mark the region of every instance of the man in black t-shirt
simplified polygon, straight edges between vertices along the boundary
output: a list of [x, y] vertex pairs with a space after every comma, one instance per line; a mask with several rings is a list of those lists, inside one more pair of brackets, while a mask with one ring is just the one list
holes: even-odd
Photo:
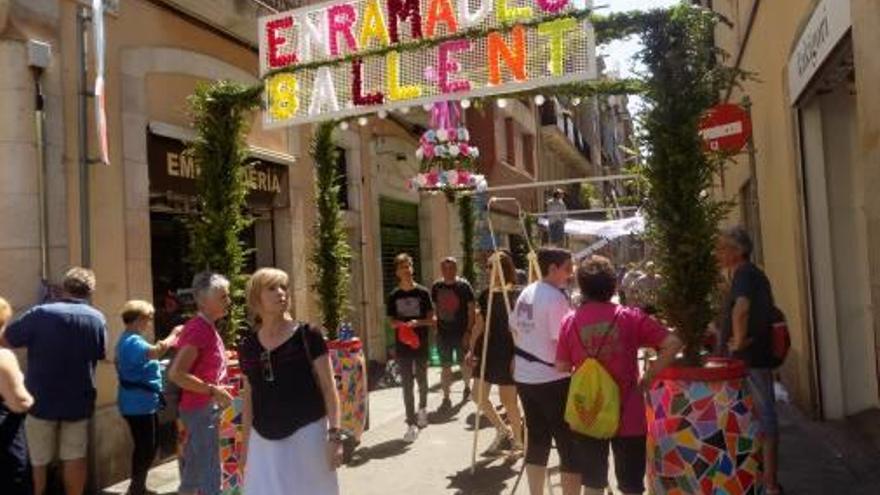
[[[397, 362], [399, 366], [402, 380], [404, 403], [406, 411], [406, 420], [408, 428], [403, 440], [412, 443], [418, 437], [419, 429], [427, 426], [427, 403], [428, 383], [427, 376], [429, 337], [429, 328], [434, 325], [434, 312], [430, 294], [426, 288], [415, 283], [413, 279], [413, 260], [408, 254], [400, 254], [395, 259], [395, 270], [399, 283], [389, 296], [387, 303], [387, 315], [395, 329]], [[419, 383], [419, 409], [417, 414], [414, 405], [414, 379]], [[409, 329], [404, 327], [412, 328], [417, 337], [417, 344], [409, 334]]]
[[[437, 342], [442, 368], [441, 380], [444, 397], [441, 410], [447, 411], [451, 409], [450, 391], [452, 379], [452, 364], [460, 363], [466, 349], [464, 343], [473, 326], [475, 318], [475, 309], [474, 292], [468, 281], [457, 276], [457, 260], [453, 257], [447, 257], [441, 263], [442, 278], [433, 285], [431, 293], [437, 311]], [[463, 365], [462, 370], [465, 382], [464, 401], [469, 397], [470, 368]]]
[[745, 362], [749, 369], [749, 384], [756, 403], [761, 432], [764, 439], [764, 480], [767, 494], [774, 495], [782, 492], [777, 479], [779, 431], [775, 403], [774, 379], [772, 373], [772, 339], [771, 335], [773, 300], [771, 285], [764, 272], [750, 261], [753, 245], [749, 235], [743, 227], [733, 227], [723, 232], [719, 237], [716, 254], [721, 267], [726, 270], [731, 281], [731, 286], [723, 308], [719, 355], [730, 355]]

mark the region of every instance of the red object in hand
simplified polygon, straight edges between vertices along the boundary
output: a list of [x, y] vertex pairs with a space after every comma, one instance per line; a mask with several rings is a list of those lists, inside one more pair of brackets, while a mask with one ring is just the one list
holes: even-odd
[[418, 349], [420, 346], [420, 339], [413, 326], [407, 323], [401, 323], [396, 323], [395, 327], [397, 334], [399, 340], [406, 345], [414, 349]]

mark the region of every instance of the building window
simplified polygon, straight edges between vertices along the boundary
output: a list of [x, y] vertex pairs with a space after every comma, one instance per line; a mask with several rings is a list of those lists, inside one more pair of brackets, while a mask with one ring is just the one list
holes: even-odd
[[758, 195], [755, 186], [756, 182], [751, 178], [741, 187], [739, 196], [740, 212], [743, 226], [749, 234], [753, 242], [753, 252], [752, 261], [759, 265], [763, 265], [762, 238], [761, 233], [760, 216], [758, 202]]
[[346, 210], [350, 210], [348, 179], [348, 168], [346, 152], [345, 148], [337, 147], [338, 155], [337, 168], [338, 184], [339, 188], [338, 193], [338, 197], [341, 209]]
[[515, 157], [515, 147], [516, 143], [515, 136], [515, 124], [513, 118], [509, 117], [505, 119], [504, 129], [505, 133], [505, 159], [506, 163], [512, 166], [516, 166]]
[[534, 136], [527, 133], [522, 133], [523, 153], [523, 161], [526, 172], [534, 176], [535, 174], [534, 145]]

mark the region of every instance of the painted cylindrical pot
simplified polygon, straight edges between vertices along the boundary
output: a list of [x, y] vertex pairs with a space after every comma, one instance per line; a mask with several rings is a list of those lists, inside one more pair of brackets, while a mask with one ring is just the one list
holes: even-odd
[[660, 373], [650, 389], [647, 408], [648, 479], [651, 493], [670, 495], [718, 494], [731, 495], [758, 495], [764, 492], [762, 476], [762, 453], [758, 420], [752, 395], [748, 384], [746, 367], [740, 360], [712, 359], [702, 368], [670, 367]]
[[362, 342], [357, 338], [346, 340], [335, 340], [328, 342], [328, 346], [340, 400], [341, 411], [341, 428], [358, 444], [366, 425], [367, 413], [367, 386], [366, 363], [364, 355]]
[[[241, 371], [236, 352], [228, 352], [227, 381], [230, 394], [234, 397], [231, 405], [220, 412], [219, 423], [219, 438], [221, 470], [222, 475], [221, 488], [223, 495], [241, 495], [243, 485], [239, 468], [239, 461], [243, 446], [242, 417], [243, 402], [241, 398]], [[184, 462], [183, 453], [188, 437], [187, 432], [182, 421], [178, 418], [177, 422], [178, 434], [178, 460], [181, 470]]]

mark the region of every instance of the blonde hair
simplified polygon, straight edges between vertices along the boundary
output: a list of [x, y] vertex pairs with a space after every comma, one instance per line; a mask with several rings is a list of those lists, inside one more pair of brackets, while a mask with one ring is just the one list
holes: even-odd
[[142, 317], [149, 317], [155, 314], [154, 306], [149, 302], [141, 300], [130, 300], [125, 303], [121, 312], [121, 317], [125, 325], [129, 325], [132, 324]]
[[[259, 312], [261, 308], [261, 294], [264, 289], [276, 285], [288, 285], [289, 281], [289, 277], [287, 273], [279, 269], [273, 268], [261, 268], [251, 276], [246, 285], [246, 301], [249, 312], [256, 324], [260, 324]], [[288, 309], [289, 309], [290, 298], [288, 296]]]
[[7, 325], [12, 316], [12, 309], [10, 305], [4, 298], [0, 297], [0, 330]]

